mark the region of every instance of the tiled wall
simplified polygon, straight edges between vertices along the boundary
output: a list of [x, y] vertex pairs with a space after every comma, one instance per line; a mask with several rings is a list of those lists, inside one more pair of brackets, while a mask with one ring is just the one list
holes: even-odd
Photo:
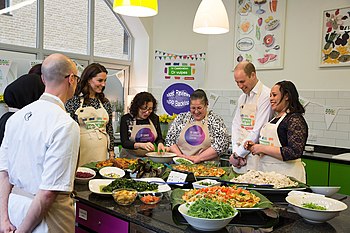
[[[345, 148], [350, 148], [350, 90], [335, 91], [307, 90], [299, 90], [299, 93], [302, 98], [311, 102], [306, 107], [306, 111], [305, 118], [309, 127], [309, 133], [308, 144], [327, 146]], [[234, 90], [230, 91], [226, 90], [222, 91], [218, 90], [206, 90], [208, 96], [212, 93], [220, 96], [213, 109], [216, 113], [222, 116], [228, 129], [229, 133], [231, 133], [231, 124], [233, 116], [230, 114], [229, 105], [229, 99], [232, 98], [236, 100], [242, 92], [239, 90]], [[324, 115], [324, 106], [335, 108], [340, 108], [329, 129], [326, 129], [326, 125]], [[162, 89], [150, 89], [149, 91], [154, 94], [155, 98], [159, 101], [159, 106], [161, 106], [161, 101]], [[161, 107], [158, 107], [158, 113], [161, 113]]]

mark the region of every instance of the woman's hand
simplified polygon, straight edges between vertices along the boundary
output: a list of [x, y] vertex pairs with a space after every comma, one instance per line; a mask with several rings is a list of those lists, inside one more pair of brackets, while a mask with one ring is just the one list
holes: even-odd
[[155, 147], [154, 147], [153, 143], [149, 142], [145, 143], [142, 143], [142, 147], [144, 150], [151, 151], [151, 152], [155, 151]]
[[163, 143], [159, 143], [158, 146], [158, 152], [157, 150], [158, 154], [166, 152], [166, 148]]
[[251, 151], [253, 155], [257, 155], [262, 156], [264, 155], [264, 148], [267, 146], [259, 144], [255, 144], [250, 147], [250, 151]]

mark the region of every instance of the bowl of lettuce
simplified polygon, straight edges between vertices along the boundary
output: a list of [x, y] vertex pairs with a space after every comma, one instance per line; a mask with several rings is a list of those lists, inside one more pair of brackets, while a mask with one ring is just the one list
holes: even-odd
[[209, 199], [200, 199], [192, 203], [181, 204], [178, 208], [179, 211], [188, 223], [194, 228], [198, 230], [205, 231], [214, 231], [219, 230], [223, 228], [230, 223], [231, 220], [238, 214], [238, 210], [237, 210], [230, 205], [226, 203], [221, 202], [217, 202]]

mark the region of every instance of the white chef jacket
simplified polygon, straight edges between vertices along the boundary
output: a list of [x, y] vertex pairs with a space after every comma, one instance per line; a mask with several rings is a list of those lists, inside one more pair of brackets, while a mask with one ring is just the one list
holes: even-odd
[[38, 100], [26, 106], [11, 116], [6, 125], [4, 139], [0, 149], [0, 171], [7, 170], [9, 175], [9, 182], [19, 188], [32, 194], [36, 194], [39, 189], [45, 190], [62, 191], [72, 191], [79, 147], [79, 125], [65, 112], [63, 103], [58, 97], [45, 93], [43, 94], [55, 99], [60, 105], [44, 100]]
[[269, 98], [270, 96], [270, 89], [264, 85], [263, 85], [260, 96], [259, 96], [257, 104], [257, 108], [255, 118], [256, 119], [253, 130], [251, 130], [248, 136], [243, 140], [243, 144], [238, 147], [237, 142], [240, 136], [241, 121], [240, 112], [240, 106], [246, 103], [251, 104], [256, 103], [255, 97], [259, 91], [260, 81], [254, 87], [248, 94], [243, 93], [238, 100], [234, 118], [232, 124], [232, 152], [234, 152], [241, 157], [245, 157], [250, 151], [244, 149], [244, 141], [250, 140], [254, 142], [258, 142], [261, 127], [272, 118], [273, 114], [271, 107]]

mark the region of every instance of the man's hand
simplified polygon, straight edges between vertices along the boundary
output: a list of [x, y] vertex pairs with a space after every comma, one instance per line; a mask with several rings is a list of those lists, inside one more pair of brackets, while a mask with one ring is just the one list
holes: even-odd
[[12, 225], [12, 224], [8, 218], [7, 220], [5, 220], [1, 221], [0, 226], [0, 232], [3, 233], [8, 233], [12, 232], [16, 230], [16, 227]]
[[238, 155], [234, 153], [234, 154], [231, 155], [230, 158], [229, 162], [235, 167], [240, 168], [246, 165], [247, 164], [247, 160], [248, 159], [244, 158], [237, 156]]

